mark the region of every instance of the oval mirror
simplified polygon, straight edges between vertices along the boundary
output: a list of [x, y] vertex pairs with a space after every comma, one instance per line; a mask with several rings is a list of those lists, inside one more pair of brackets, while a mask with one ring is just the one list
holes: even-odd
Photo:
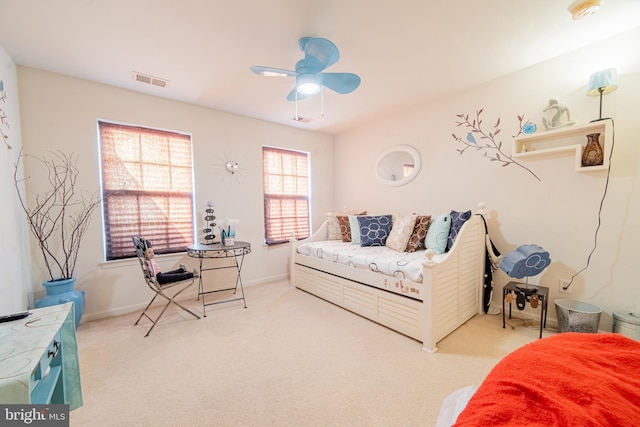
[[415, 178], [420, 169], [420, 157], [418, 152], [414, 147], [407, 145], [398, 145], [385, 150], [379, 157], [375, 166], [375, 172], [377, 177], [382, 183], [392, 186], [398, 186], [406, 184]]

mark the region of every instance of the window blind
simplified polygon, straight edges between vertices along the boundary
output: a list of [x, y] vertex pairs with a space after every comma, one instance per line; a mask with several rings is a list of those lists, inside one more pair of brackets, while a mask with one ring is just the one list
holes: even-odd
[[99, 121], [101, 152], [103, 209], [106, 255], [107, 260], [135, 257], [131, 236], [137, 235], [151, 241], [155, 253], [159, 254], [185, 251], [193, 241], [193, 199], [191, 139], [190, 135], [135, 126], [131, 126]]
[[265, 229], [265, 241], [268, 245], [273, 244], [288, 242], [292, 235], [297, 239], [307, 238], [310, 234], [309, 213], [309, 170], [308, 153], [269, 147], [263, 147], [263, 166]]

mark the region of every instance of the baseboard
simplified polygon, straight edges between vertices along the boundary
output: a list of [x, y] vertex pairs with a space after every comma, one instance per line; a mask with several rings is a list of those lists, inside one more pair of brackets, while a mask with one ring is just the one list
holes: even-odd
[[[106, 318], [124, 315], [143, 310], [149, 301], [140, 303], [95, 313], [83, 313], [81, 324], [82, 323], [94, 320], [98, 320]], [[243, 281], [243, 287], [248, 287], [255, 286], [267, 283], [288, 279], [289, 275], [287, 274], [280, 274], [282, 275], [271, 276], [249, 281]], [[192, 292], [182, 295], [176, 299], [179, 301], [183, 301], [192, 300], [198, 296], [195, 292]]]

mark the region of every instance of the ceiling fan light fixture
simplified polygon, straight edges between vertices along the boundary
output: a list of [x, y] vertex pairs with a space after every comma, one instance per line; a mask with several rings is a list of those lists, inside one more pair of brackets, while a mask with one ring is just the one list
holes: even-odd
[[600, 8], [600, 0], [587, 0], [578, 3], [570, 9], [571, 15], [574, 20], [580, 20], [585, 18], [598, 12]]
[[300, 94], [307, 95], [311, 95], [315, 94], [319, 92], [321, 88], [321, 81], [320, 77], [316, 74], [308, 73], [303, 74], [299, 74], [296, 79], [296, 89]]

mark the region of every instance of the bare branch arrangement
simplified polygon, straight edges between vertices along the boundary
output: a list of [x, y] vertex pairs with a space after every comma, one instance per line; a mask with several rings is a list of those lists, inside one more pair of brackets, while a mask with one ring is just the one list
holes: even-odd
[[[539, 177], [531, 170], [515, 160], [509, 155], [503, 152], [503, 145], [502, 141], [496, 141], [496, 136], [501, 132], [500, 125], [500, 118], [498, 118], [491, 131], [485, 131], [482, 127], [483, 120], [480, 117], [484, 109], [476, 111], [476, 119], [470, 119], [469, 114], [458, 114], [456, 124], [458, 127], [463, 126], [471, 130], [467, 134], [465, 139], [452, 133], [453, 138], [458, 142], [463, 144], [464, 148], [456, 150], [462, 155], [467, 149], [473, 149], [477, 151], [483, 151], [483, 156], [494, 162], [498, 162], [504, 167], [514, 164], [522, 168], [528, 172], [539, 181], [541, 181]], [[520, 130], [516, 136], [522, 135], [522, 128], [529, 122], [524, 120], [524, 116], [518, 116]]]
[[[77, 166], [77, 156], [73, 154], [68, 155], [58, 150], [51, 153], [50, 158], [24, 154], [21, 150], [15, 164], [14, 182], [20, 203], [26, 215], [30, 230], [38, 242], [40, 250], [52, 281], [59, 279], [67, 279], [73, 277], [81, 242], [87, 229], [94, 211], [100, 206], [101, 202], [98, 191], [91, 195], [81, 193], [76, 186], [79, 173]], [[39, 162], [42, 168], [47, 171], [48, 189], [36, 195], [33, 202], [28, 205], [26, 195], [21, 194], [20, 183], [28, 178], [18, 178], [19, 163], [28, 157]]]

